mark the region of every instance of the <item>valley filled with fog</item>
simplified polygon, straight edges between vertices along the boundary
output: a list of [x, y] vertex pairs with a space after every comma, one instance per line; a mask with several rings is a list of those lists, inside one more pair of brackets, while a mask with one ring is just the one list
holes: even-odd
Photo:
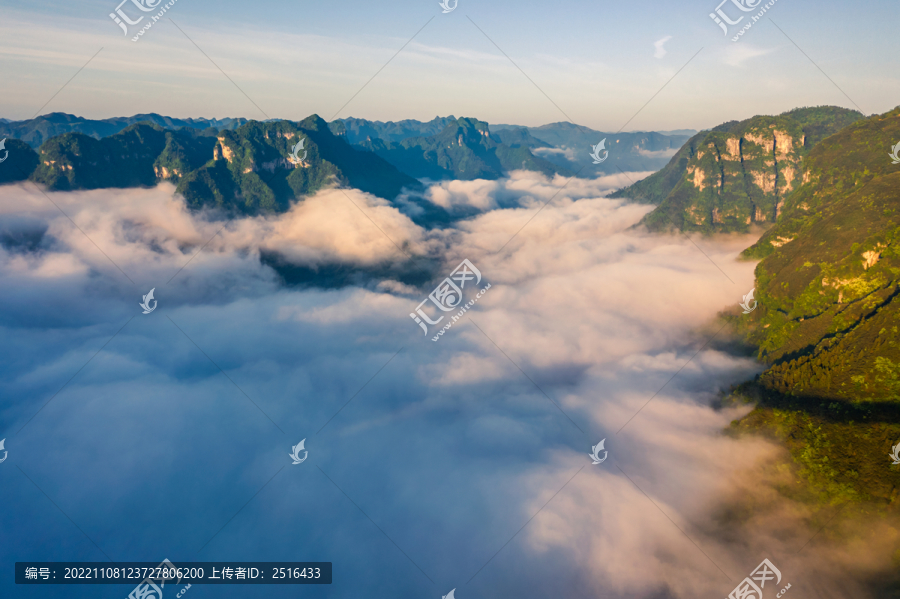
[[[797, 552], [808, 538], [804, 511], [772, 490], [783, 473], [771, 466], [785, 450], [761, 437], [735, 438], [724, 431], [752, 408], [718, 406], [725, 391], [763, 369], [753, 358], [731, 350], [719, 313], [733, 310], [754, 284], [754, 262], [736, 259], [759, 235], [695, 238], [631, 228], [653, 207], [604, 197], [647, 172], [571, 180], [518, 171], [503, 179], [434, 182], [422, 197], [462, 218], [433, 229], [414, 224], [415, 204], [392, 203], [353, 189], [323, 189], [280, 214], [220, 220], [210, 213], [189, 211], [168, 182], [154, 188], [43, 192], [30, 183], [4, 186], [0, 206], [0, 301], [3, 305], [2, 410], [11, 462], [58, 504], [58, 510], [17, 471], [4, 471], [4, 511], [19, 515], [2, 521], [0, 554], [6, 563], [19, 560], [157, 561], [332, 561], [341, 586], [304, 587], [304, 596], [441, 596], [456, 587], [458, 597], [545, 597], [684, 598], [724, 596], [765, 556], [772, 557], [796, 588], [791, 599], [866, 596], [844, 575], [866, 571], [869, 552], [884, 552], [875, 530], [865, 544], [828, 552], [819, 545]], [[409, 313], [465, 258], [477, 267], [491, 290], [435, 343], [412, 320]], [[308, 272], [346, 268], [356, 273], [353, 283], [293, 284], [261, 258], [269, 254]], [[190, 597], [290, 597], [290, 586], [198, 587]], [[71, 586], [68, 597], [124, 597], [119, 586]], [[421, 260], [430, 276], [421, 283], [383, 275]], [[310, 459], [295, 466], [287, 454], [303, 438]], [[610, 458], [594, 466], [588, 453], [603, 438]], [[159, 309], [143, 315], [138, 303], [152, 287]], [[766, 509], [749, 518], [736, 514], [747, 500]]]

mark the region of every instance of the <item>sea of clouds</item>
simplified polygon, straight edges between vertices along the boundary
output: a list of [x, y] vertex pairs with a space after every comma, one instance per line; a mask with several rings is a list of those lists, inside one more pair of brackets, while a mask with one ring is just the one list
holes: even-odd
[[[809, 540], [808, 513], [772, 492], [773, 464], [783, 450], [760, 438], [735, 439], [722, 431], [751, 408], [712, 409], [723, 390], [760, 372], [757, 362], [716, 349], [717, 312], [733, 309], [753, 285], [753, 263], [736, 260], [753, 236], [690, 239], [682, 235], [651, 235], [633, 227], [651, 208], [603, 196], [627, 183], [628, 175], [565, 181], [522, 172], [503, 180], [434, 183], [424, 197], [454, 213], [470, 215], [444, 228], [423, 228], [391, 203], [355, 190], [324, 190], [280, 215], [226, 221], [188, 211], [172, 187], [55, 193], [28, 184], [0, 187], [0, 324], [3, 336], [0, 393], [0, 432], [10, 456], [0, 467], [2, 596], [30, 597], [126, 597], [130, 586], [22, 587], [12, 582], [12, 561], [332, 561], [335, 584], [301, 589], [309, 597], [440, 597], [455, 588], [458, 599], [504, 597], [723, 598], [765, 557], [780, 567], [792, 599], [866, 596], [851, 580], [868, 572], [867, 551], [831, 551]], [[492, 289], [435, 344], [408, 316], [436, 284], [465, 258], [474, 263]], [[440, 265], [428, 286], [375, 277], [355, 285], [291, 287], [259, 259], [267, 251], [308, 269], [337, 263], [360, 270], [421, 257]], [[194, 586], [190, 597], [295, 597], [292, 586]], [[756, 516], [727, 517], [729, 507], [749, 498], [764, 508]], [[610, 458], [594, 466], [587, 454], [603, 438]], [[310, 459], [294, 466], [288, 453], [303, 438]], [[159, 307], [146, 316], [137, 304], [152, 287]]]

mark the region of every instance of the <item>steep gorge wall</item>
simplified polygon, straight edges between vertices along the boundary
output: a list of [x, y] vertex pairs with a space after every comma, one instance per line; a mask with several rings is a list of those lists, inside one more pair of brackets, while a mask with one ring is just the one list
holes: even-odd
[[[683, 230], [747, 231], [753, 223], [774, 223], [782, 210], [784, 199], [798, 184], [805, 152], [806, 137], [799, 125], [770, 122], [755, 122], [732, 132], [709, 132], [694, 148], [687, 162], [684, 176], [658, 208], [643, 221], [651, 230], [664, 229], [672, 225]], [[775, 117], [753, 119], [774, 121]]]

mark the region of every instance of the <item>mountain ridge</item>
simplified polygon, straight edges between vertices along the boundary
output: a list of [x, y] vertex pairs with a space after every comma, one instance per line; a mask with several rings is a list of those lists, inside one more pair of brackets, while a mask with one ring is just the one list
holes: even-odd
[[[513, 125], [489, 125], [489, 131], [499, 143], [505, 143], [512, 148], [526, 147], [537, 160], [537, 166], [545, 172], [579, 172], [586, 177], [618, 173], [619, 169], [627, 171], [653, 171], [664, 167], [668, 159], [689, 137], [678, 132], [636, 132], [617, 134], [599, 132], [583, 126], [563, 122], [533, 127], [524, 127]], [[233, 130], [251, 121], [244, 118], [209, 119], [205, 118], [176, 118], [153, 113], [95, 120], [58, 112], [20, 121], [0, 120], [0, 137], [21, 139], [35, 149], [54, 137], [68, 133], [80, 133], [99, 139], [113, 135], [138, 122], [150, 122], [169, 130], [191, 128], [201, 130], [211, 128], [215, 132]], [[338, 119], [329, 123], [330, 131], [353, 145], [364, 145], [381, 139], [388, 146], [416, 137], [430, 137], [438, 135], [449, 125], [458, 121], [453, 115], [444, 117], [438, 116], [429, 121], [410, 119], [395, 121], [375, 121], [352, 117]], [[590, 148], [604, 138], [609, 138], [610, 160], [595, 165], [589, 156]], [[519, 151], [518, 162], [532, 160]], [[261, 122], [279, 122], [283, 119], [268, 119]]]
[[10, 137], [23, 140], [35, 149], [51, 138], [67, 133], [82, 133], [98, 139], [118, 133], [130, 125], [140, 122], [150, 122], [167, 129], [178, 129], [186, 127], [201, 129], [212, 127], [218, 130], [235, 128], [246, 123], [247, 119], [242, 118], [234, 119], [230, 118], [222, 119], [189, 118], [185, 119], [163, 116], [156, 113], [140, 114], [129, 117], [115, 117], [97, 120], [80, 117], [65, 113], [56, 112], [21, 121], [3, 121], [0, 125], [0, 137]]
[[439, 133], [449, 124], [456, 121], [456, 117], [451, 115], [447, 117], [438, 117], [426, 122], [410, 119], [395, 121], [371, 121], [366, 119], [349, 117], [335, 120], [328, 124], [334, 134], [342, 136], [351, 144], [357, 144], [367, 140], [381, 139], [387, 142], [398, 142], [411, 137], [421, 137], [434, 135]]
[[[287, 210], [292, 200], [311, 194], [328, 186], [353, 187], [393, 202], [404, 190], [421, 191], [422, 185], [373, 154], [356, 149], [331, 132], [326, 122], [315, 114], [298, 123], [288, 121], [266, 122], [251, 121], [233, 130], [196, 129], [188, 128], [169, 130], [151, 123], [135, 123], [113, 135], [99, 139], [80, 133], [68, 133], [49, 139], [36, 152], [20, 140], [7, 140], [15, 143], [17, 158], [26, 168], [3, 169], [4, 183], [28, 179], [59, 191], [116, 187], [152, 186], [162, 181], [172, 182], [191, 209], [215, 208], [229, 213], [249, 215]], [[416, 197], [405, 200], [421, 207], [420, 221], [443, 222], [448, 218], [444, 210]], [[306, 160], [291, 161], [292, 149], [302, 138]]]

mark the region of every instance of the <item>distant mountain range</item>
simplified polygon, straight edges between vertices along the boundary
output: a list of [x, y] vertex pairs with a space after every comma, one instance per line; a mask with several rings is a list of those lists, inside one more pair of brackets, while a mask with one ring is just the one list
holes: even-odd
[[559, 173], [568, 176], [573, 175], [570, 171], [532, 153], [518, 138], [491, 133], [487, 123], [470, 118], [460, 118], [450, 122], [437, 135], [410, 137], [398, 142], [386, 141], [380, 138], [363, 141], [357, 146], [372, 152], [413, 177], [435, 180], [452, 179], [472, 180], [477, 179], [497, 179], [516, 169], [536, 171], [549, 176]]
[[19, 139], [36, 149], [53, 137], [67, 133], [81, 133], [97, 139], [116, 134], [130, 125], [140, 122], [149, 122], [166, 129], [177, 129], [186, 127], [200, 129], [211, 127], [217, 130], [237, 128], [249, 121], [243, 118], [209, 119], [202, 118], [192, 119], [178, 119], [153, 113], [135, 115], [131, 117], [120, 117], [98, 120], [92, 120], [64, 113], [52, 113], [23, 121], [10, 121], [0, 118], [0, 138], [6, 137]]
[[[53, 190], [64, 190], [152, 186], [161, 181], [173, 182], [191, 209], [218, 208], [229, 214], [254, 214], [286, 211], [292, 201], [330, 185], [352, 187], [393, 201], [405, 188], [412, 191], [423, 189], [420, 181], [402, 173], [373, 153], [354, 148], [332, 133], [324, 120], [314, 115], [298, 123], [283, 121], [262, 123], [251, 121], [233, 130], [183, 128], [170, 131], [158, 125], [140, 122], [99, 140], [82, 133], [68, 133], [49, 139], [36, 152], [20, 140], [8, 139], [6, 143], [11, 155], [0, 171], [0, 183], [29, 179]], [[448, 218], [443, 209], [413, 196], [408, 201], [421, 204], [417, 216], [425, 223], [443, 222]], [[302, 140], [303, 148], [298, 151], [296, 164], [290, 161], [293, 147]]]
[[[534, 158], [547, 161], [531, 160], [521, 152], [509, 157], [510, 168], [521, 168], [521, 160], [525, 159], [531, 169], [546, 173], [555, 172], [569, 176], [575, 173], [585, 178], [628, 171], [655, 171], [661, 169], [695, 131], [683, 130], [666, 132], [606, 133], [566, 122], [561, 122], [535, 127], [486, 124], [488, 135], [477, 141], [488, 143], [487, 139], [512, 149], [521, 148], [528, 149]], [[455, 174], [460, 178], [472, 178], [459, 171], [438, 164], [437, 170], [425, 166], [410, 150], [420, 148], [423, 154], [436, 151], [439, 146], [448, 149], [444, 141], [428, 140], [408, 141], [414, 138], [448, 135], [444, 130], [447, 126], [464, 127], [457, 135], [470, 128], [466, 123], [485, 123], [474, 119], [457, 119], [451, 116], [436, 118], [427, 122], [408, 120], [393, 122], [368, 121], [363, 119], [340, 119], [329, 124], [336, 134], [343, 135], [349, 142], [374, 151], [409, 175], [414, 171], [430, 178]], [[594, 164], [590, 154], [591, 148], [605, 139], [610, 158], [599, 164]], [[493, 179], [488, 169], [482, 175]]]
[[450, 124], [456, 122], [456, 116], [436, 117], [430, 121], [405, 120], [394, 122], [371, 121], [357, 118], [346, 118], [332, 121], [329, 125], [334, 133], [343, 136], [350, 144], [357, 144], [370, 140], [380, 139], [389, 142], [399, 142], [411, 137], [422, 137], [435, 135], [441, 132]]
[[[610, 134], [565, 122], [529, 128], [512, 125], [488, 125], [488, 136], [467, 138], [466, 133], [477, 119], [459, 119], [449, 116], [425, 121], [409, 120], [382, 122], [356, 118], [339, 119], [329, 123], [330, 130], [351, 144], [375, 152], [411, 176], [432, 178], [451, 177], [472, 178], [477, 171], [482, 177], [497, 178], [516, 168], [531, 168], [547, 174], [556, 173], [590, 177], [627, 171], [654, 171], [662, 168], [674, 153], [688, 138], [684, 131]], [[200, 118], [179, 119], [153, 113], [97, 120], [61, 113], [53, 113], [20, 122], [0, 118], [0, 138], [19, 139], [35, 149], [54, 137], [67, 133], [80, 133], [98, 140], [115, 134], [136, 123], [147, 122], [168, 130], [211, 128], [214, 133], [236, 129], [251, 121], [241, 118], [212, 119]], [[440, 136], [450, 136], [445, 130], [451, 126], [460, 129], [465, 141], [477, 143], [466, 151], [452, 151]], [[589, 155], [591, 147], [605, 138], [610, 157], [601, 164], [594, 164]], [[433, 154], [439, 146], [451, 151], [439, 160]], [[483, 164], [462, 164], [476, 158]], [[435, 138], [408, 142], [414, 138]], [[492, 141], [498, 147], [488, 148]], [[277, 118], [264, 122], [280, 122]], [[421, 150], [421, 158], [413, 155]]]
[[673, 136], [678, 135], [684, 135], [689, 137], [695, 135], [699, 131], [692, 129], [676, 129], [678, 130], [660, 131], [656, 132], [661, 134]]
[[[694, 129], [676, 129], [678, 130], [658, 131], [654, 132], [664, 135], [675, 136], [685, 136], [689, 137], [697, 133], [698, 131]], [[491, 127], [492, 131], [498, 131], [506, 129], [528, 128], [520, 125], [508, 124], [492, 124]], [[648, 132], [639, 132], [634, 133], [650, 133]]]
[[658, 231], [673, 227], [684, 231], [721, 232], [747, 232], [752, 225], [770, 225], [780, 217], [786, 196], [805, 182], [803, 160], [820, 141], [864, 117], [860, 112], [837, 107], [798, 108], [777, 116], [756, 116], [743, 121], [732, 121], [694, 135], [662, 170], [610, 196], [658, 205], [641, 223], [651, 230]]
[[[537, 127], [519, 127], [512, 125], [490, 125], [491, 131], [503, 135], [511, 135], [516, 131], [519, 135], [528, 134], [530, 141], [523, 139], [522, 144], [536, 154], [559, 166], [584, 177], [632, 171], [656, 171], [663, 167], [687, 140], [690, 135], [653, 132], [612, 133], [602, 132], [567, 122], [559, 122]], [[596, 165], [590, 155], [591, 148], [605, 139], [605, 148], [609, 151], [608, 159]]]
[[[0, 174], [0, 184], [28, 179], [58, 190], [152, 186], [163, 180], [173, 182], [192, 209], [215, 207], [236, 215], [286, 211], [292, 201], [330, 185], [355, 187], [393, 202], [406, 189], [418, 222], [431, 225], [449, 221], [449, 213], [421, 198], [422, 180], [473, 179], [499, 179], [514, 170], [532, 170], [543, 174], [587, 177], [608, 172], [659, 168], [682, 138], [654, 133], [624, 134], [608, 138], [609, 161], [594, 166], [588, 154], [601, 133], [565, 122], [536, 128], [508, 127], [492, 131], [487, 122], [471, 118], [439, 117], [427, 122], [416, 121], [382, 122], [350, 118], [327, 123], [314, 114], [301, 122], [271, 120], [262, 122], [239, 119], [177, 119], [154, 114], [95, 120], [54, 112], [28, 121], [0, 122], [0, 133], [11, 156]], [[308, 157], [301, 165], [288, 160], [293, 144], [303, 139]], [[568, 144], [583, 144], [578, 153]]]

